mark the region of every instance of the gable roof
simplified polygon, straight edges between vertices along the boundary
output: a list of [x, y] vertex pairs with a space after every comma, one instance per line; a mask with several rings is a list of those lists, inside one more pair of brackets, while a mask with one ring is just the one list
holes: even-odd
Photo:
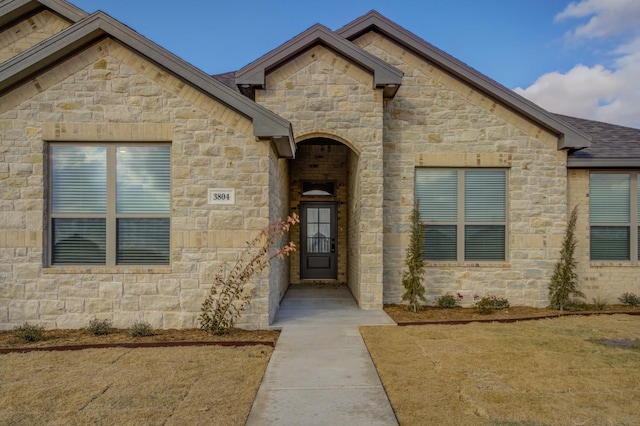
[[317, 44], [323, 45], [335, 51], [373, 74], [373, 84], [375, 88], [383, 88], [385, 97], [393, 97], [402, 82], [403, 72], [335, 33], [323, 25], [316, 24], [292, 39], [236, 72], [236, 82], [242, 90], [244, 86], [265, 88], [265, 76], [266, 72], [277, 67], [286, 61]]
[[589, 135], [577, 129], [538, 106], [472, 68], [398, 25], [375, 11], [370, 12], [337, 30], [336, 33], [349, 40], [354, 40], [366, 32], [373, 31], [380, 33], [388, 37], [400, 45], [457, 77], [493, 98], [498, 100], [533, 121], [546, 128], [558, 136], [558, 149], [571, 148], [577, 149], [589, 147], [591, 139]]
[[0, 64], [0, 95], [8, 91], [37, 74], [90, 44], [104, 37], [114, 38], [129, 48], [171, 73], [175, 76], [252, 120], [254, 134], [257, 138], [273, 140], [280, 157], [293, 158], [295, 151], [295, 143], [291, 125], [288, 121], [229, 88], [198, 69], [145, 38], [133, 30], [102, 12], [98, 11], [84, 18], [68, 28], [33, 47]]
[[0, 29], [13, 24], [15, 22], [27, 16], [33, 15], [42, 10], [49, 10], [65, 19], [71, 23], [75, 23], [88, 15], [85, 11], [63, 0], [5, 0], [0, 5]]
[[596, 121], [556, 114], [558, 118], [587, 133], [592, 137], [592, 145], [588, 148], [570, 152], [567, 167], [572, 168], [640, 168], [640, 129], [622, 126]]

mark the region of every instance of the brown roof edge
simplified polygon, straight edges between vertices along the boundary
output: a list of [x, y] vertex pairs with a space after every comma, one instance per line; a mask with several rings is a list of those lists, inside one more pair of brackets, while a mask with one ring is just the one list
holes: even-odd
[[265, 72], [275, 68], [299, 53], [317, 44], [325, 45], [373, 74], [375, 88], [384, 88], [386, 97], [393, 97], [402, 82], [403, 72], [338, 35], [323, 25], [317, 24], [259, 58], [236, 72], [236, 82], [240, 87], [245, 86], [265, 88]]
[[441, 50], [393, 22], [376, 11], [372, 10], [336, 31], [337, 34], [347, 39], [352, 40], [369, 31], [376, 31], [385, 35], [404, 47], [435, 64], [464, 81], [515, 110], [529, 119], [543, 126], [558, 136], [558, 149], [577, 149], [590, 147], [591, 137], [587, 134], [566, 123], [535, 104]]
[[64, 0], [8, 0], [0, 3], [0, 29], [11, 25], [22, 18], [33, 14], [40, 10], [47, 9], [60, 16], [70, 22], [74, 23], [89, 15], [86, 12]]
[[260, 139], [268, 139], [274, 142], [280, 156], [286, 158], [292, 158], [295, 153], [295, 142], [291, 125], [288, 121], [232, 90], [197, 68], [179, 58], [103, 12], [99, 11], [86, 17], [70, 27], [33, 47], [0, 64], [0, 95], [71, 54], [103, 37], [112, 37], [184, 81], [252, 120], [254, 135]]

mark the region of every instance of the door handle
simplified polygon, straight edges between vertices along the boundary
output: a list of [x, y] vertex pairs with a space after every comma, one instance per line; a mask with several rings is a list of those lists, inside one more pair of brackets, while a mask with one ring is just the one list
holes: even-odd
[[335, 251], [335, 239], [332, 239], [331, 249], [331, 253], [334, 253]]

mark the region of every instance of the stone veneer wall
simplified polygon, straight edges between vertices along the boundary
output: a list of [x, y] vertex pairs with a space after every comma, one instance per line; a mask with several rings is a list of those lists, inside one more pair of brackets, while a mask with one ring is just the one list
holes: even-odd
[[[268, 190], [270, 166], [269, 143], [255, 141], [250, 121], [150, 63], [113, 40], [106, 39], [96, 44], [2, 97], [0, 106], [0, 328], [9, 329], [26, 321], [61, 328], [84, 328], [93, 317], [111, 319], [116, 327], [126, 327], [138, 318], [149, 321], [154, 328], [195, 328], [202, 302], [222, 261], [235, 261], [246, 242], [269, 223], [270, 214]], [[118, 267], [43, 267], [45, 233], [44, 229], [46, 172], [46, 141], [124, 142], [171, 141], [171, 266], [150, 268]], [[265, 328], [269, 325], [269, 281], [266, 272], [255, 281], [257, 291], [251, 310], [242, 317], [242, 327]], [[219, 206], [207, 204], [207, 188], [235, 188], [236, 206]]]
[[[271, 224], [280, 219], [286, 220], [289, 215], [289, 190], [288, 186], [289, 178], [289, 169], [287, 160], [279, 159], [273, 149], [269, 155], [269, 219]], [[287, 257], [283, 259], [274, 259], [270, 265], [269, 270], [269, 290], [268, 301], [269, 323], [273, 322], [281, 301], [289, 285], [289, 271], [291, 259]], [[283, 243], [292, 240], [292, 236], [293, 232], [290, 232], [283, 237]], [[292, 231], [295, 231], [299, 226], [295, 226]]]
[[0, 33], [0, 63], [24, 51], [55, 34], [69, 27], [71, 24], [65, 20], [47, 10], [45, 10], [13, 26], [8, 28]]
[[[357, 155], [350, 157], [358, 159], [358, 175], [353, 177], [361, 182], [350, 187], [350, 197], [357, 197], [349, 203], [360, 207], [355, 217], [360, 219], [356, 227], [349, 227], [349, 245], [353, 246], [353, 239], [360, 242], [357, 251], [349, 251], [349, 261], [358, 263], [360, 287], [354, 287], [356, 280], [348, 283], [361, 308], [368, 309], [378, 309], [382, 307], [382, 266], [383, 260], [382, 237], [382, 207], [383, 185], [382, 149], [383, 107], [382, 90], [372, 89], [372, 75], [323, 46], [315, 46], [266, 75], [266, 89], [256, 91], [256, 102], [262, 105], [291, 122], [299, 140], [315, 137], [326, 137], [343, 143], [351, 148]], [[361, 188], [355, 194], [351, 188]], [[349, 211], [350, 218], [354, 211]]]
[[589, 182], [590, 170], [568, 170], [569, 180], [569, 206], [571, 210], [578, 204], [578, 219], [576, 227], [577, 244], [575, 253], [579, 286], [590, 303], [593, 298], [599, 298], [604, 300], [608, 303], [618, 303], [618, 297], [625, 292], [640, 294], [640, 264], [636, 262], [604, 261], [590, 261], [590, 248], [589, 199]]
[[[290, 161], [291, 177], [290, 193], [291, 201], [290, 209], [299, 215], [301, 214], [300, 203], [307, 201], [324, 201], [337, 203], [337, 264], [337, 283], [347, 283], [347, 252], [348, 194], [347, 179], [348, 161], [350, 153], [349, 148], [343, 145], [302, 145], [298, 146], [296, 158]], [[302, 196], [302, 185], [303, 181], [335, 181], [336, 196]], [[297, 250], [291, 257], [291, 283], [300, 283], [300, 254]], [[291, 239], [300, 245], [300, 228], [296, 227], [291, 234]]]
[[487, 97], [379, 34], [366, 33], [354, 42], [404, 72], [403, 83], [394, 99], [385, 102], [384, 171], [384, 287], [385, 302], [395, 303], [400, 301], [402, 292], [401, 275], [406, 247], [409, 242], [410, 216], [414, 200], [414, 176], [416, 167], [443, 167], [464, 168], [485, 167], [504, 168], [508, 170], [508, 237], [506, 262], [468, 262], [428, 263], [424, 281], [430, 301], [445, 292], [461, 292], [466, 305], [473, 303], [472, 294], [504, 296], [514, 305], [546, 306], [547, 302], [547, 284], [558, 256], [567, 216], [567, 200], [566, 153], [557, 150], [557, 138]]

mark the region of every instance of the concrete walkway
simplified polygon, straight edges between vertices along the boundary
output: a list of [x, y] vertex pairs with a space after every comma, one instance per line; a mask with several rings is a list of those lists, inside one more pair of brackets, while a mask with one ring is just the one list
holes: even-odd
[[396, 324], [382, 311], [364, 311], [359, 309], [346, 286], [291, 285], [283, 300], [273, 325], [282, 331], [250, 413], [247, 425], [398, 425], [397, 421], [368, 352], [358, 330], [358, 325], [391, 325]]

